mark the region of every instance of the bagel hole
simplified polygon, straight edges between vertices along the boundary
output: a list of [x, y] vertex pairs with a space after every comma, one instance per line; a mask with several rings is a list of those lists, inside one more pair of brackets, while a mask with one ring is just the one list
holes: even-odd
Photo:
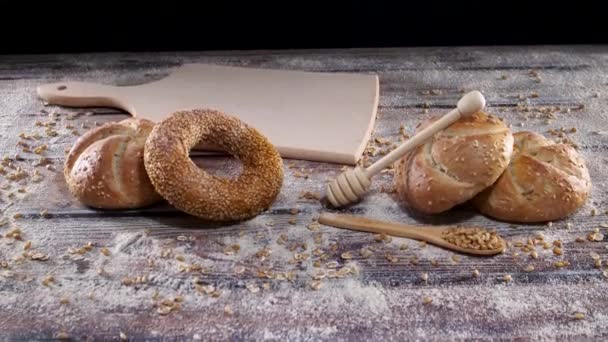
[[196, 165], [207, 173], [217, 177], [233, 180], [239, 177], [243, 170], [243, 166], [241, 161], [229, 155], [223, 154], [222, 155], [212, 154], [204, 155], [198, 154], [192, 155], [191, 153], [190, 157], [194, 163]]

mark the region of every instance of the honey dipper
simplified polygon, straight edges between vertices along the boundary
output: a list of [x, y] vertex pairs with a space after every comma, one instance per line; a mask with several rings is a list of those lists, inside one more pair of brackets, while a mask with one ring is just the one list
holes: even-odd
[[326, 197], [333, 207], [339, 207], [348, 205], [357, 201], [367, 192], [371, 184], [371, 178], [382, 170], [391, 165], [397, 160], [411, 150], [422, 144], [438, 132], [446, 128], [456, 121], [463, 117], [469, 116], [479, 111], [484, 108], [486, 102], [484, 97], [479, 91], [475, 90], [466, 94], [458, 101], [457, 106], [447, 114], [424, 129], [382, 158], [367, 168], [358, 166], [344, 172], [331, 182], [328, 185], [326, 189]]

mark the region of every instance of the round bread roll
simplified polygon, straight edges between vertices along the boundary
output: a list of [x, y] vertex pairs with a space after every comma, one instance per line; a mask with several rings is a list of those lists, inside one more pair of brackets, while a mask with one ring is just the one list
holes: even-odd
[[[425, 214], [437, 214], [450, 209], [469, 200], [490, 185], [494, 183], [506, 168], [511, 157], [513, 146], [513, 136], [506, 124], [493, 115], [480, 111], [468, 117], [460, 119], [422, 145], [403, 156], [395, 165], [395, 186], [398, 199], [407, 206]], [[417, 129], [418, 132], [439, 118], [432, 118], [423, 122]]]
[[108, 123], [87, 132], [79, 138], [70, 151], [64, 164], [64, 176], [71, 193], [83, 203], [89, 206], [101, 209], [128, 209], [146, 206], [162, 200], [161, 196], [156, 192], [149, 179], [144, 166], [144, 144], [154, 125], [150, 120], [131, 118], [119, 122]]
[[539, 134], [525, 131], [514, 133], [514, 152], [508, 168], [495, 184], [482, 192], [472, 201], [481, 212], [496, 219], [513, 222], [538, 222], [556, 220], [568, 216], [584, 204], [591, 190], [591, 181], [585, 162], [572, 146], [565, 144], [556, 144]]

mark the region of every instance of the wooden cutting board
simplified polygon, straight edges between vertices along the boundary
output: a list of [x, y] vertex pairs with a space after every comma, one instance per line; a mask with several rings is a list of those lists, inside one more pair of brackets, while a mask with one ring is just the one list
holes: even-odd
[[40, 85], [36, 90], [40, 98], [51, 104], [73, 107], [108, 107], [121, 109], [136, 117], [146, 118], [156, 122], [180, 109], [199, 108], [210, 108], [220, 110], [237, 117], [260, 131], [276, 146], [283, 158], [287, 158], [355, 165], [360, 158], [366, 146], [375, 122], [379, 93], [378, 75], [274, 70], [204, 64], [183, 64], [163, 79], [146, 84], [131, 86], [118, 86], [71, 81]]

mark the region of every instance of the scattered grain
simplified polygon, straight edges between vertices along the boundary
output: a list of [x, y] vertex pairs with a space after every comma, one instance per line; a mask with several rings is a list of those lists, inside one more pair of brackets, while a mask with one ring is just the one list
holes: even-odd
[[424, 272], [426, 273], [422, 273], [421, 275], [421, 279], [426, 283], [428, 283], [428, 277], [429, 279], [428, 273]]
[[585, 319], [585, 314], [581, 312], [578, 312], [574, 313], [573, 317], [577, 320], [581, 320]]
[[315, 280], [311, 282], [310, 287], [314, 290], [319, 290], [323, 287], [323, 283], [322, 282], [318, 280]]
[[224, 313], [230, 316], [231, 316], [235, 313], [234, 312], [231, 305], [228, 304], [224, 306]]
[[252, 293], [258, 293], [260, 290], [259, 286], [257, 284], [253, 283], [250, 283], [246, 285], [246, 288]]
[[350, 251], [346, 251], [348, 252], [345, 252], [341, 254], [341, 258], [345, 260], [349, 260], [353, 258], [353, 253]]

